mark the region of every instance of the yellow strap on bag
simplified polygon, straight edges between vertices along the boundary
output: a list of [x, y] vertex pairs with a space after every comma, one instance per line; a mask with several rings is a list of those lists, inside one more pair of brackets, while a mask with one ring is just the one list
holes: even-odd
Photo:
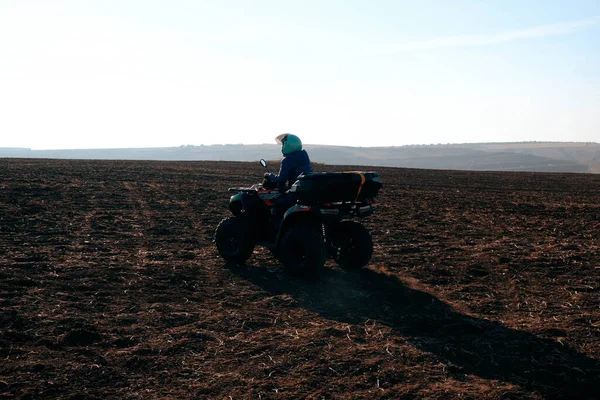
[[354, 201], [356, 202], [358, 199], [362, 190], [364, 184], [366, 180], [364, 173], [359, 172], [355, 172], [360, 175], [361, 179], [361, 181], [356, 197]]
[[354, 201], [356, 202], [358, 199], [362, 190], [364, 184], [366, 180], [366, 178], [363, 172], [357, 171], [345, 171], [345, 173], [347, 173], [358, 174], [361, 178], [361, 182], [359, 186], [357, 194]]

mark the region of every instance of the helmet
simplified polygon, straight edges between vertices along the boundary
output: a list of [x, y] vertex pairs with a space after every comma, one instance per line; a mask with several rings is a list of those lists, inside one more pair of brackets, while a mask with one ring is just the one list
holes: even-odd
[[285, 155], [298, 151], [302, 150], [302, 143], [299, 137], [292, 134], [286, 133], [276, 137], [276, 142], [282, 145], [282, 153]]

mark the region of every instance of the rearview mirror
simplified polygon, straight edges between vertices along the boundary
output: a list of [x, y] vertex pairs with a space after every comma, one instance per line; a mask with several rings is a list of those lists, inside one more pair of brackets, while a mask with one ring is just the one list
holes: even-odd
[[262, 160], [261, 158], [260, 163], [264, 168], [267, 168], [267, 162], [263, 159]]

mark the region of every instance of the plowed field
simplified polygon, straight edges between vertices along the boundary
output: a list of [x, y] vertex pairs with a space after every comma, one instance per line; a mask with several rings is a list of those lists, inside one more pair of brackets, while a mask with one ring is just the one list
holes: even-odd
[[[491, 399], [600, 398], [600, 175], [463, 172], [376, 168], [384, 183], [375, 214], [365, 221], [374, 238], [375, 252], [370, 266], [359, 273], [346, 273], [329, 262], [317, 281], [288, 276], [266, 250], [258, 248], [246, 267], [225, 265], [211, 241], [215, 227], [227, 213], [228, 187], [259, 182], [263, 172], [258, 163], [74, 161], [1, 159], [0, 164], [0, 398], [39, 399], [178, 398], [182, 399], [387, 398], [487, 398]], [[349, 168], [318, 166], [319, 170], [344, 170]]]

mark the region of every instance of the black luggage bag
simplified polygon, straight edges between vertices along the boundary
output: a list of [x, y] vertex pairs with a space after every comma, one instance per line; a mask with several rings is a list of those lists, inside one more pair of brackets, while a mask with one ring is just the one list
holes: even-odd
[[321, 173], [309, 173], [301, 174], [291, 188], [290, 191], [296, 193], [300, 201], [305, 204], [361, 201], [374, 198], [377, 194], [382, 185], [379, 175], [375, 172], [325, 172]]

